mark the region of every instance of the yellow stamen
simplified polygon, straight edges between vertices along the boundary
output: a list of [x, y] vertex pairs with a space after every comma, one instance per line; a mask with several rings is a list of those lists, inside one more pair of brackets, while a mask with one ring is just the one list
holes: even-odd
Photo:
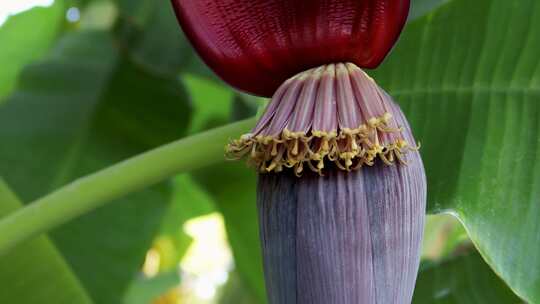
[[[260, 172], [281, 172], [284, 167], [293, 169], [295, 174], [299, 176], [304, 172], [304, 164], [312, 171], [322, 175], [326, 160], [333, 162], [337, 168], [347, 171], [358, 170], [364, 165], [373, 166], [377, 158], [389, 166], [395, 163], [407, 164], [404, 155], [409, 152], [419, 150], [419, 145], [413, 146], [400, 136], [401, 129], [389, 128], [387, 124], [391, 121], [392, 116], [389, 112], [381, 116], [372, 118], [355, 129], [345, 128], [332, 132], [316, 130], [309, 132], [295, 132], [285, 129], [278, 135], [274, 136], [246, 134], [239, 139], [231, 141], [226, 150], [227, 158], [232, 159], [239, 159], [247, 155], [248, 162], [258, 168]], [[382, 139], [383, 133], [394, 133], [392, 142]]]

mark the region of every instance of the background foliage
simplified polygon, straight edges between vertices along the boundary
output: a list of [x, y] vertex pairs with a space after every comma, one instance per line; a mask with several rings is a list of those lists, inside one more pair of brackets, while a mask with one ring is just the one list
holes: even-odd
[[[411, 17], [400, 42], [382, 67], [372, 73], [377, 81], [394, 96], [406, 112], [420, 142], [429, 180], [429, 213], [452, 213], [464, 226], [439, 215], [428, 220], [423, 263], [413, 303], [540, 303], [540, 102], [540, 3], [534, 0], [511, 1], [499, 0], [450, 0], [444, 1], [414, 0]], [[230, 90], [201, 63], [179, 30], [169, 3], [147, 0], [90, 0], [80, 1], [56, 0], [53, 6], [33, 9], [10, 18], [0, 31], [0, 174], [6, 182], [0, 184], [0, 218], [21, 207], [20, 201], [29, 202], [80, 177], [167, 142], [255, 114], [262, 101]], [[85, 215], [0, 257], [0, 303], [37, 303], [39, 299], [49, 299], [51, 303], [143, 303], [155, 300], [183, 278], [172, 274], [192, 240], [181, 228], [189, 219], [215, 212], [222, 214], [236, 266], [217, 301], [221, 303], [265, 303], [254, 198], [256, 175], [241, 163], [224, 163], [180, 176]], [[165, 241], [168, 246], [159, 250], [165, 263], [154, 279], [141, 278], [140, 270], [148, 250]], [[82, 19], [69, 23], [64, 16], [69, 7], [79, 7]]]

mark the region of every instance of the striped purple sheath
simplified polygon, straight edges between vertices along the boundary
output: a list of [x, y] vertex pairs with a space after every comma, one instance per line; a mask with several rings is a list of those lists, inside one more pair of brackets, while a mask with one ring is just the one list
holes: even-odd
[[400, 109], [384, 91], [363, 71], [352, 63], [327, 65], [301, 73], [285, 82], [278, 90], [253, 131], [230, 143], [227, 149], [231, 158], [247, 157], [249, 163], [260, 171], [258, 190], [258, 202], [266, 284], [270, 304], [398, 304], [411, 302], [418, 269], [425, 214], [426, 182], [423, 165], [408, 123]]

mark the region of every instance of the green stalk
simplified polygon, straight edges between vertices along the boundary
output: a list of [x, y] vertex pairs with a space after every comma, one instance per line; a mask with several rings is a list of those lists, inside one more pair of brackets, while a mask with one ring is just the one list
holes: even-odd
[[229, 139], [234, 138], [245, 132], [255, 123], [255, 119], [248, 119], [174, 142], [132, 158], [93, 174], [79, 179], [52, 193], [29, 204], [25, 207], [0, 220], [0, 255], [22, 242], [93, 210], [109, 202], [128, 194], [145, 188], [177, 174], [217, 163], [223, 160], [224, 154], [224, 146]]

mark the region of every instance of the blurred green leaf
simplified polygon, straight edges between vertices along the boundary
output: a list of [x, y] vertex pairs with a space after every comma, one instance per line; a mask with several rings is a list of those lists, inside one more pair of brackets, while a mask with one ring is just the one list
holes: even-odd
[[237, 272], [234, 271], [229, 274], [229, 278], [225, 286], [223, 286], [220, 292], [218, 304], [261, 304], [255, 300], [253, 296], [245, 286], [244, 281], [241, 280]]
[[259, 239], [258, 218], [255, 195], [257, 177], [254, 171], [241, 162], [228, 162], [195, 172], [194, 176], [209, 192], [214, 198], [218, 208], [224, 217], [229, 242], [232, 248], [235, 261], [235, 266], [243, 283], [256, 298], [258, 303], [266, 303], [266, 297], [264, 283]]
[[[159, 7], [155, 1], [147, 0], [115, 0], [121, 15], [129, 23], [142, 29], [149, 24], [150, 19], [155, 12], [155, 10]], [[172, 9], [172, 5], [168, 3], [162, 6]]]
[[90, 3], [83, 8], [79, 8], [80, 12], [80, 20], [75, 23], [73, 27], [86, 30], [110, 30], [114, 25], [117, 18], [118, 11], [116, 6], [113, 2], [104, 0], [94, 1]]
[[171, 3], [151, 0], [119, 0], [119, 6], [120, 18], [116, 32], [119, 41], [129, 53], [133, 60], [158, 74], [169, 75], [176, 75], [180, 72], [194, 74], [198, 76], [217, 81], [216, 77], [194, 52], [183, 33], [176, 19]]
[[439, 263], [432, 262], [422, 266], [417, 282], [412, 304], [483, 304], [514, 304], [523, 303], [488, 266], [477, 252], [472, 247], [470, 252], [443, 261]]
[[409, 16], [409, 20], [414, 20], [425, 15], [434, 11], [439, 6], [453, 0], [412, 0], [411, 3], [410, 13]]
[[231, 119], [234, 121], [245, 119], [252, 117], [256, 115], [259, 107], [264, 106], [266, 99], [245, 94], [241, 93], [235, 93], [232, 104]]
[[533, 0], [520, 1], [488, 0], [473, 1], [453, 0], [426, 17], [409, 24], [394, 52], [380, 69], [373, 75], [402, 105], [422, 146], [421, 151], [427, 170], [429, 211], [433, 213], [448, 211], [455, 213], [467, 229], [470, 237], [490, 266], [521, 296], [532, 303], [540, 303], [540, 195], [540, 55], [540, 2]]
[[[231, 287], [227, 287], [223, 301], [231, 301], [231, 303], [241, 303], [233, 301], [249, 301], [254, 299], [258, 301], [244, 303], [266, 303], [266, 297], [262, 267], [262, 259], [260, 251], [255, 193], [256, 181], [256, 174], [242, 162], [228, 162], [205, 169], [196, 171], [193, 175], [195, 179], [211, 197], [224, 217], [228, 240], [232, 248], [236, 269], [233, 280], [238, 281]], [[248, 99], [217, 83], [202, 77], [196, 77], [189, 75], [184, 75], [184, 79], [193, 99], [194, 108], [192, 125], [189, 131], [194, 133], [235, 120], [254, 113], [256, 109], [254, 105], [259, 100]], [[244, 289], [241, 291], [233, 290], [240, 286]]]
[[184, 75], [184, 80], [192, 98], [194, 109], [192, 119], [192, 124], [190, 128], [190, 133], [196, 133], [207, 129], [213, 127], [222, 125], [228, 122], [233, 109], [232, 103], [235, 95], [232, 90], [208, 80], [200, 77], [194, 77], [190, 75]]
[[12, 90], [17, 80], [18, 75], [24, 66], [43, 55], [50, 47], [57, 36], [61, 28], [64, 21], [64, 6], [63, 1], [57, 0], [51, 7], [38, 7], [11, 17], [0, 28], [0, 61], [1, 65], [0, 72], [0, 103]]
[[215, 212], [215, 206], [213, 200], [199, 184], [195, 182], [189, 174], [183, 174], [176, 177], [173, 182], [175, 190], [174, 193], [174, 202], [171, 206], [170, 218], [166, 218], [163, 224], [163, 228], [166, 230], [176, 229], [187, 221], [193, 218], [207, 215], [211, 213]]
[[[46, 298], [48, 303], [63, 304], [88, 304], [92, 303], [86, 292], [62, 257], [46, 236], [42, 236], [15, 247], [12, 252], [0, 258], [0, 303], [7, 303], [30, 304], [40, 303]], [[0, 217], [15, 211], [21, 207], [21, 203], [0, 178]]]
[[[80, 32], [65, 36], [45, 62], [29, 67], [23, 73], [17, 90], [4, 106], [0, 107], [0, 141], [10, 149], [0, 149], [0, 172], [25, 201], [30, 201], [75, 179], [182, 136], [189, 124], [190, 106], [182, 84], [176, 79], [163, 78], [148, 73], [118, 53], [109, 34], [102, 32]], [[163, 184], [132, 195], [82, 217], [52, 232], [52, 238], [96, 303], [119, 303], [130, 282], [144, 260], [145, 254], [159, 228], [162, 217], [172, 198], [171, 186]]]
[[455, 248], [464, 242], [469, 242], [467, 234], [460, 222], [454, 216], [447, 214], [439, 214], [435, 215], [428, 215], [426, 219], [422, 249], [422, 258], [431, 259], [439, 259], [447, 256], [453, 252]]
[[129, 289], [123, 302], [123, 304], [148, 304], [153, 303], [154, 300], [176, 286], [180, 283], [180, 275], [172, 270], [171, 272], [163, 273], [151, 278], [139, 277], [134, 282]]
[[163, 219], [160, 232], [154, 243], [153, 248], [159, 252], [160, 256], [160, 271], [170, 271], [177, 268], [179, 263], [185, 254], [192, 242], [192, 238], [184, 232], [184, 224], [190, 219], [206, 215], [216, 211], [214, 204], [211, 198], [188, 174], [182, 174], [172, 180], [174, 189], [172, 202]]

